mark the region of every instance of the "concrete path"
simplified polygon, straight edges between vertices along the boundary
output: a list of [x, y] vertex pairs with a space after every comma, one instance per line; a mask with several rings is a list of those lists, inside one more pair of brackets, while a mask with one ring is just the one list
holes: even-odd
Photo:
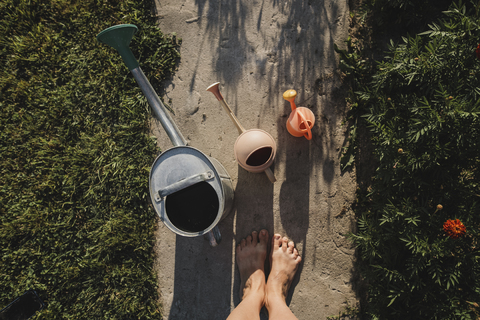
[[[182, 41], [179, 68], [171, 83], [167, 84], [163, 97], [175, 111], [174, 120], [191, 146], [220, 161], [231, 175], [235, 189], [234, 209], [219, 225], [224, 239], [218, 247], [211, 248], [203, 237], [187, 238], [175, 235], [160, 222], [157, 234], [157, 265], [164, 319], [225, 319], [239, 302], [239, 275], [235, 265], [235, 245], [253, 230], [265, 228], [270, 232], [285, 235], [295, 242], [303, 260], [287, 302], [296, 316], [304, 320], [317, 320], [340, 314], [347, 304], [357, 306], [357, 299], [354, 288], [354, 248], [344, 235], [353, 230], [355, 223], [351, 205], [355, 198], [356, 182], [354, 172], [341, 173], [339, 162], [346, 130], [342, 123], [346, 113], [345, 90], [341, 86], [334, 43], [342, 47], [348, 35], [349, 8], [347, 0], [248, 0], [226, 1], [190, 0], [156, 0], [156, 12], [161, 30], [167, 34], [175, 32]], [[277, 181], [273, 185], [264, 174], [249, 173], [237, 165], [232, 149], [239, 133], [212, 93], [205, 91], [208, 86], [219, 81], [221, 92], [245, 129], [259, 128], [270, 133], [277, 142], [277, 154], [273, 167]], [[309, 107], [314, 113], [316, 120], [311, 141], [291, 136], [285, 126], [291, 107], [281, 96], [286, 89], [295, 89], [297, 106]], [[161, 127], [155, 130], [162, 151], [173, 146]]]

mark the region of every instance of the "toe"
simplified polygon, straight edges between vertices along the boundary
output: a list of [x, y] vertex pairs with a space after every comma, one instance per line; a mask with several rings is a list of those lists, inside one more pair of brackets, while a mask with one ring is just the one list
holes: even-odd
[[259, 240], [260, 244], [265, 245], [267, 244], [268, 240], [268, 231], [264, 229], [263, 228], [260, 232], [259, 236]]
[[247, 247], [249, 245], [251, 245], [252, 241], [252, 236], [250, 235], [249, 236], [248, 235], [246, 239], [246, 243]]
[[257, 231], [253, 231], [252, 234], [252, 243], [255, 247], [257, 245], [258, 239], [258, 233]]
[[288, 242], [288, 247], [287, 252], [291, 254], [292, 254], [295, 248], [294, 247], [294, 243], [295, 242], [292, 241]]
[[279, 249], [279, 248], [281, 245], [281, 235], [277, 234], [276, 233], [272, 239], [272, 248], [275, 249]]
[[297, 258], [299, 254], [296, 248], [294, 248], [293, 251], [293, 256], [295, 260]]
[[242, 239], [240, 245], [242, 249], [245, 248], [246, 244], [246, 240], [244, 239]]
[[288, 238], [284, 237], [282, 239], [282, 248], [284, 252], [287, 250], [288, 244]]

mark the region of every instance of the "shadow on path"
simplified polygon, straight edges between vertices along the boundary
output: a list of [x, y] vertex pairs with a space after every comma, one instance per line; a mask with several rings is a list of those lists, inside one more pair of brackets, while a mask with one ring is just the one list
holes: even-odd
[[219, 227], [222, 234], [222, 242], [216, 247], [212, 248], [206, 240], [202, 237], [188, 238], [176, 235], [174, 289], [174, 296], [169, 316], [170, 320], [187, 319], [203, 319], [224, 320], [230, 314], [230, 301], [232, 277], [232, 268], [233, 216], [231, 212], [226, 218], [219, 223]]

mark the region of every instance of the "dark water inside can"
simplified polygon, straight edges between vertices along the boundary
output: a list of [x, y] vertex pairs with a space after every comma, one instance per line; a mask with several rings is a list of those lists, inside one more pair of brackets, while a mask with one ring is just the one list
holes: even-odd
[[259, 149], [254, 152], [247, 158], [246, 163], [247, 165], [252, 166], [259, 166], [264, 164], [270, 159], [272, 152], [272, 147], [264, 147]]
[[212, 186], [206, 182], [200, 182], [167, 196], [165, 202], [166, 208], [166, 213], [171, 223], [181, 230], [188, 232], [199, 232], [204, 230], [210, 226], [215, 220], [217, 216], [219, 208], [219, 200], [216, 192]]

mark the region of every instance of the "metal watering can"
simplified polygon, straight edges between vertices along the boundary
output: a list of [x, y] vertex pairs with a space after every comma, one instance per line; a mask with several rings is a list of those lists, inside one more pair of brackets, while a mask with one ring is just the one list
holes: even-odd
[[163, 104], [143, 72], [129, 47], [132, 38], [138, 29], [135, 25], [127, 24], [122, 24], [105, 29], [96, 36], [99, 41], [116, 49], [131, 72], [174, 146], [160, 154], [152, 165], [149, 178], [149, 187], [151, 200], [156, 212], [165, 225], [176, 234], [187, 237], [205, 235], [209, 241], [211, 246], [217, 246], [221, 239], [221, 235], [217, 225], [231, 210], [233, 203], [234, 193], [232, 181], [228, 173], [218, 160], [207, 156], [197, 149], [187, 146], [184, 138], [171, 118]]

